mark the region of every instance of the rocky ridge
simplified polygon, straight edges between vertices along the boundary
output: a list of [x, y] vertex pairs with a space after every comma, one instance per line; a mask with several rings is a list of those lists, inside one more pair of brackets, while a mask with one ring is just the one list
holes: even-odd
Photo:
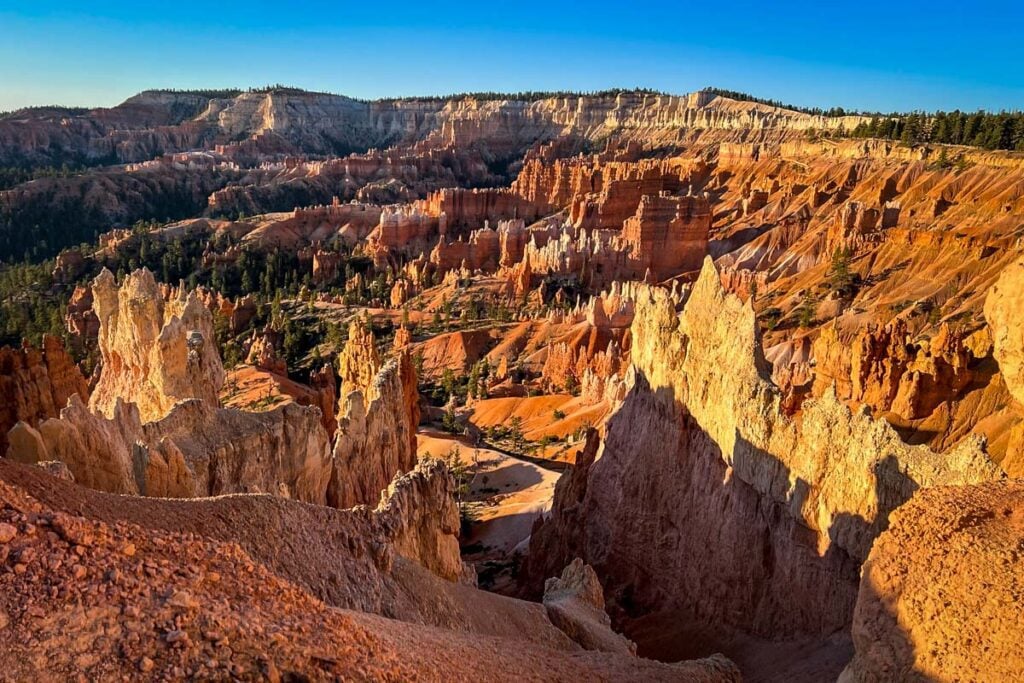
[[[471, 680], [500, 671], [511, 680], [539, 676], [625, 679], [639, 676], [650, 680], [739, 681], [735, 667], [722, 657], [674, 666], [603, 654], [579, 656], [569, 644], [556, 648], [500, 637], [425, 627], [329, 606], [234, 541], [163, 527], [175, 517], [155, 519], [154, 511], [132, 503], [135, 513], [113, 512], [98, 493], [78, 498], [90, 513], [64, 511], [27, 493], [34, 483], [13, 465], [0, 463], [0, 550], [3, 564], [13, 569], [0, 575], [5, 587], [0, 609], [5, 671], [17, 678], [26, 675], [121, 677], [143, 680], [153, 676], [240, 677], [278, 678], [299, 675], [317, 681], [341, 677], [378, 678], [413, 676], [428, 661], [449, 680]], [[67, 634], [75, 634], [77, 648], [66, 647]], [[478, 656], [482, 647], [491, 653], [485, 660]], [[198, 505], [230, 503], [229, 498]], [[168, 505], [193, 505], [171, 500]]]
[[[770, 383], [751, 307], [723, 291], [718, 272], [708, 259], [685, 305], [663, 289], [651, 288], [637, 296], [626, 398], [608, 421], [603, 438], [592, 437], [572, 474], [558, 483], [552, 515], [533, 530], [528, 577], [551, 576], [575, 554], [594, 567], [604, 582], [605, 594], [620, 617], [651, 610], [681, 609], [694, 623], [775, 637], [830, 633], [850, 623], [856, 593], [857, 568], [865, 559], [874, 539], [886, 528], [889, 513], [920, 488], [996, 480], [1003, 475], [977, 442], [967, 441], [945, 455], [905, 444], [887, 423], [841, 405], [833, 390], [805, 403], [799, 421], [786, 417], [780, 392]], [[624, 509], [616, 500], [641, 500], [642, 510]], [[759, 547], [764, 562], [752, 562], [746, 554]], [[702, 538], [718, 538], [709, 546]]]

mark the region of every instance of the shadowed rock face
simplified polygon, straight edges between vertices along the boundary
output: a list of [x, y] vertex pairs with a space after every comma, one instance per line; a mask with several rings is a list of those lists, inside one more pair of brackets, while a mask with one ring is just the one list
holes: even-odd
[[892, 511], [921, 487], [989, 481], [1003, 476], [976, 441], [966, 441], [945, 455], [905, 444], [887, 423], [850, 410], [830, 391], [806, 402], [797, 420], [784, 415], [780, 392], [769, 380], [751, 307], [723, 291], [716, 269], [708, 260], [685, 306], [665, 290], [651, 288], [638, 294], [631, 333], [633, 366], [627, 378], [627, 397], [609, 420], [603, 440], [592, 440], [573, 472], [559, 481], [552, 512], [533, 532], [526, 576], [536, 591], [542, 577], [554, 575], [575, 555], [592, 565], [601, 577], [613, 614], [638, 615], [673, 607], [700, 623], [778, 638], [803, 634], [825, 635], [849, 625], [857, 589], [857, 570]]
[[55, 417], [73, 394], [84, 400], [88, 400], [88, 387], [85, 379], [59, 339], [44, 335], [41, 351], [26, 345], [20, 349], [0, 348], [0, 456], [7, 452], [7, 433], [19, 420], [34, 425], [47, 418]]

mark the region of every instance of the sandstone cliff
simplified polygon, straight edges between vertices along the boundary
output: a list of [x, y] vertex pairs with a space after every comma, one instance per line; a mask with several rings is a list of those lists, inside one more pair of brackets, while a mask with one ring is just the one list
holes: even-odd
[[558, 483], [552, 515], [533, 531], [527, 575], [532, 582], [556, 573], [575, 555], [592, 565], [601, 577], [614, 615], [677, 609], [690, 616], [696, 629], [700, 624], [775, 637], [830, 633], [849, 624], [856, 595], [857, 569], [893, 511], [919, 488], [986, 481], [1003, 476], [978, 443], [968, 440], [945, 455], [904, 444], [888, 423], [846, 408], [831, 391], [806, 402], [798, 420], [784, 415], [781, 392], [769, 381], [752, 308], [723, 291], [718, 273], [708, 260], [685, 306], [663, 289], [650, 288], [637, 294], [626, 399], [608, 421], [604, 439], [591, 438], [574, 471]]
[[7, 452], [7, 432], [20, 420], [34, 426], [46, 418], [56, 417], [72, 395], [76, 395], [84, 401], [88, 399], [88, 387], [85, 379], [59, 339], [46, 335], [42, 341], [42, 349], [38, 350], [26, 344], [19, 350], [4, 347], [0, 348], [0, 456]]
[[187, 294], [183, 288], [172, 293], [166, 302], [152, 274], [144, 269], [130, 274], [118, 288], [110, 271], [104, 270], [93, 283], [93, 305], [100, 324], [99, 346], [103, 365], [100, 379], [89, 401], [92, 408], [111, 418], [117, 399], [136, 404], [143, 422], [155, 421], [168, 414], [177, 402], [192, 398], [202, 399], [215, 405], [224, 376], [210, 312], [194, 293]]

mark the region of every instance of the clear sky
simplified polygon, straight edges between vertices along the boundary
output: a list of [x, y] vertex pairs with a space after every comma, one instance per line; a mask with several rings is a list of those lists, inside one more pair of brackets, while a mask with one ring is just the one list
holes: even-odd
[[141, 90], [151, 88], [247, 87], [278, 83], [366, 98], [479, 90], [583, 90], [640, 86], [681, 93], [712, 85], [806, 106], [839, 106], [871, 110], [1024, 109], [1024, 2], [984, 1], [979, 2], [866, 0], [857, 3], [748, 1], [652, 2], [594, 0], [590, 2], [456, 2], [247, 0], [90, 2], [0, 0], [0, 111], [38, 104], [110, 106]]

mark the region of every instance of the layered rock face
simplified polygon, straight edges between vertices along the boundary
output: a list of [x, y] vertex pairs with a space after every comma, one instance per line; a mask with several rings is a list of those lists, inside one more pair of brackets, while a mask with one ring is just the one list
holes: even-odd
[[[132, 273], [119, 290], [106, 270], [94, 285], [94, 301], [100, 324], [100, 343], [104, 361], [103, 377], [91, 400], [91, 410], [84, 405], [85, 383], [63, 411], [35, 427], [20, 421], [10, 432], [9, 457], [26, 463], [61, 461], [80, 484], [104, 491], [154, 496], [192, 497], [257, 491], [340, 508], [373, 503], [396, 475], [414, 468], [419, 407], [415, 370], [407, 352], [382, 367], [371, 330], [360, 322], [353, 323], [348, 344], [340, 359], [342, 395], [337, 416], [340, 428], [335, 436], [335, 381], [330, 367], [314, 374], [308, 407], [292, 403], [259, 413], [218, 407], [217, 393], [223, 381], [223, 371], [213, 337], [212, 315], [196, 294], [174, 289], [162, 293], [148, 270]], [[54, 369], [63, 367], [58, 349], [52, 349]]]
[[857, 568], [888, 521], [888, 514], [919, 488], [993, 480], [1003, 476], [978, 443], [968, 440], [945, 455], [905, 444], [887, 423], [850, 410], [830, 391], [805, 403], [799, 421], [784, 415], [781, 392], [770, 383], [752, 308], [722, 290], [719, 274], [708, 259], [681, 314], [679, 299], [656, 287], [637, 297], [626, 398], [607, 424], [605, 438], [590, 442], [573, 473], [558, 483], [552, 515], [533, 531], [528, 572], [531, 581], [553, 574], [577, 555], [598, 570], [615, 615], [677, 609], [692, 618], [695, 629], [711, 625], [774, 637], [832, 633], [850, 622], [857, 586]]
[[711, 212], [707, 200], [691, 196], [681, 197], [643, 195], [635, 215], [627, 219], [622, 225], [622, 241], [629, 249], [636, 268], [645, 268], [658, 281], [689, 271], [697, 270], [707, 252], [708, 235], [711, 225]]
[[819, 130], [856, 127], [858, 117], [827, 117], [811, 115], [696, 93], [683, 97], [629, 93], [600, 97], [555, 97], [533, 101], [460, 99], [451, 101], [385, 100], [363, 103], [344, 96], [285, 90], [217, 97], [156, 91], [144, 92], [115, 107], [80, 113], [19, 112], [0, 121], [0, 159], [11, 165], [26, 161], [58, 165], [63, 161], [117, 159], [123, 162], [149, 159], [161, 152], [180, 152], [219, 142], [225, 144], [224, 154], [230, 153], [228, 141], [249, 138], [266, 147], [268, 152], [297, 151], [319, 154], [337, 152], [339, 148], [364, 149], [422, 140], [429, 149], [483, 147], [498, 157], [523, 152], [536, 141], [570, 134], [596, 140], [618, 130], [631, 138], [652, 138], [663, 143], [679, 139], [679, 128]]
[[840, 680], [845, 683], [893, 680], [1019, 680], [1024, 674], [1024, 664], [1018, 650], [1020, 627], [1020, 598], [1024, 585], [1024, 563], [1020, 551], [1020, 540], [1024, 531], [1024, 485], [1017, 480], [973, 486], [922, 490], [890, 517], [890, 528], [877, 539], [864, 565], [852, 630], [856, 653]]
[[183, 401], [159, 421], [143, 423], [136, 405], [117, 402], [111, 419], [89, 411], [80, 401], [74, 398], [58, 417], [45, 420], [36, 430], [21, 422], [9, 433], [12, 444], [8, 457], [20, 462], [43, 462], [57, 459], [66, 464], [78, 483], [101, 491], [163, 497], [192, 497], [245, 492], [268, 493], [324, 505], [332, 467], [328, 440], [316, 409], [290, 404], [264, 413], [251, 413], [230, 409], [221, 409], [199, 400]]
[[0, 455], [7, 452], [7, 432], [20, 420], [33, 426], [48, 418], [55, 417], [74, 394], [84, 401], [88, 399], [88, 387], [85, 379], [59, 339], [46, 335], [42, 341], [42, 349], [38, 350], [26, 344], [19, 351], [8, 347], [0, 348]]
[[342, 508], [372, 503], [397, 473], [410, 470], [416, 462], [416, 432], [420, 417], [416, 372], [408, 352], [403, 351], [382, 366], [368, 387], [347, 389], [343, 379], [338, 418], [338, 429], [333, 448], [334, 466], [327, 496], [329, 505]]
[[194, 293], [187, 294], [183, 288], [175, 291], [166, 302], [152, 274], [144, 269], [130, 274], [118, 288], [110, 271], [104, 270], [93, 284], [93, 305], [100, 324], [99, 346], [103, 367], [100, 379], [90, 399], [90, 407], [112, 418], [117, 400], [135, 403], [144, 422], [157, 420], [167, 415], [177, 402], [195, 397], [216, 405], [224, 373], [216, 346], [212, 315], [207, 308]]

